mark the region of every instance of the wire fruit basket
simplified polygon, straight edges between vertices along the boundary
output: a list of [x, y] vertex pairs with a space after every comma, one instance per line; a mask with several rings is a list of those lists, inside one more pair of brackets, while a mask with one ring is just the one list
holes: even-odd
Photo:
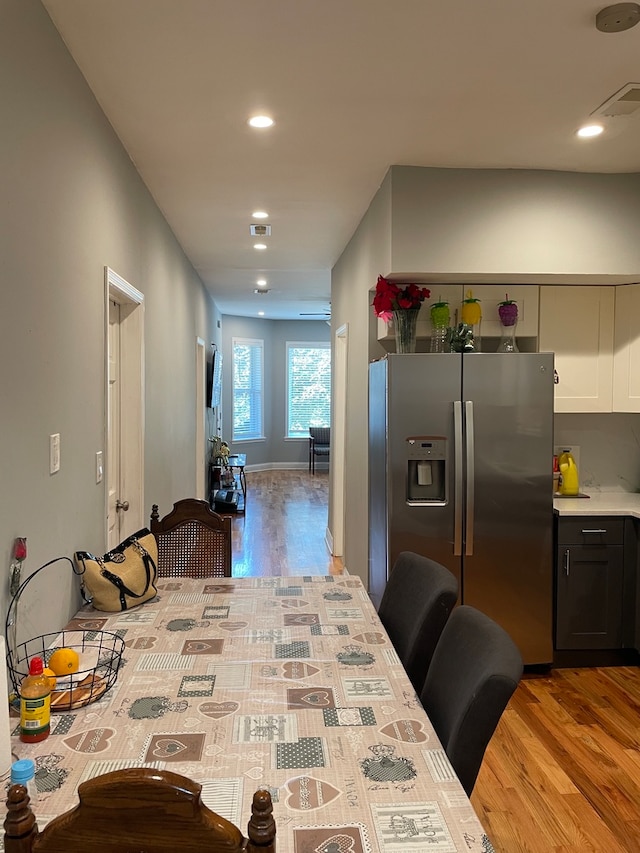
[[62, 557], [45, 564], [30, 575], [18, 588], [12, 599], [7, 612], [5, 631], [7, 650], [7, 667], [15, 693], [19, 695], [21, 682], [29, 674], [29, 662], [35, 656], [41, 657], [46, 665], [55, 651], [63, 648], [75, 651], [79, 659], [79, 669], [74, 673], [56, 678], [55, 686], [51, 694], [51, 712], [59, 712], [73, 710], [86, 706], [100, 699], [115, 683], [122, 660], [125, 646], [122, 637], [115, 633], [97, 630], [65, 630], [44, 634], [17, 644], [11, 635], [15, 633], [17, 617], [17, 604], [26, 586], [41, 571], [59, 560], [68, 560], [76, 574], [75, 567], [69, 558]]
[[73, 710], [95, 702], [111, 688], [116, 680], [124, 649], [124, 640], [116, 634], [104, 631], [82, 630], [64, 630], [39, 636], [18, 645], [15, 651], [8, 649], [7, 656], [8, 669], [15, 692], [19, 695], [21, 682], [28, 674], [30, 659], [35, 656], [40, 656], [47, 666], [51, 655], [59, 648], [71, 649], [79, 655], [80, 669], [71, 675], [59, 676], [52, 691], [50, 704], [52, 712]]

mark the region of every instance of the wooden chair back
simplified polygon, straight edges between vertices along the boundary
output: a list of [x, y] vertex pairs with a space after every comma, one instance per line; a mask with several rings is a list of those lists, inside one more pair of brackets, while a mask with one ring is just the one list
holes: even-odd
[[5, 853], [132, 853], [218, 853], [275, 853], [276, 830], [270, 794], [265, 789], [254, 793], [247, 839], [236, 826], [214, 812], [201, 802], [201, 785], [176, 773], [145, 768], [127, 768], [102, 775], [82, 783], [78, 789], [79, 804], [50, 822], [42, 832], [38, 830], [25, 787], [12, 785], [8, 790], [4, 842]]
[[158, 542], [158, 577], [177, 577], [182, 576], [198, 578], [232, 577], [232, 553], [231, 520], [228, 516], [224, 517], [213, 511], [205, 500], [184, 499], [175, 503], [171, 512], [160, 519], [158, 505], [153, 504], [149, 528]]

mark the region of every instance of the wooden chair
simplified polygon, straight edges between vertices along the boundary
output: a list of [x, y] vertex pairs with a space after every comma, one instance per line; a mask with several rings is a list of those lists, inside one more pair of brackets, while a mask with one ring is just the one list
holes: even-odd
[[78, 789], [79, 804], [51, 821], [40, 833], [24, 786], [14, 785], [8, 789], [4, 841], [5, 853], [127, 853], [134, 850], [138, 853], [215, 853], [275, 853], [275, 830], [270, 793], [263, 789], [254, 793], [247, 839], [237, 827], [205, 806], [200, 799], [201, 785], [173, 772], [148, 768], [127, 768], [102, 775], [82, 783]]
[[504, 710], [517, 686], [523, 671], [523, 663], [519, 650], [505, 630], [481, 611], [464, 604], [453, 611], [446, 624], [436, 647], [420, 698], [450, 761], [468, 796], [471, 795], [486, 749]]
[[184, 576], [196, 578], [231, 577], [232, 570], [231, 520], [228, 516], [224, 517], [213, 511], [205, 500], [184, 499], [175, 503], [171, 512], [160, 519], [158, 505], [153, 504], [149, 528], [158, 542], [158, 577]]
[[379, 607], [378, 614], [405, 669], [417, 693], [422, 690], [428, 669], [439, 638], [458, 597], [458, 582], [454, 575], [442, 565], [422, 555], [407, 551], [399, 553], [391, 572]]
[[330, 451], [330, 427], [309, 427], [309, 471], [315, 475], [315, 462], [316, 456], [329, 457]]

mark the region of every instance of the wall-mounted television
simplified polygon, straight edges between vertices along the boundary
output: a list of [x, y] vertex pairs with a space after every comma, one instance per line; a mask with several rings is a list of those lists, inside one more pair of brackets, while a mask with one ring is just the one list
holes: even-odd
[[209, 392], [208, 398], [210, 407], [215, 409], [219, 407], [221, 402], [222, 376], [222, 353], [214, 349], [210, 375]]

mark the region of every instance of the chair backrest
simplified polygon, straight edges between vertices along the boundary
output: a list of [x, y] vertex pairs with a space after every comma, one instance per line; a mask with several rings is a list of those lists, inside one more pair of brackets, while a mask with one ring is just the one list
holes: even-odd
[[316, 454], [320, 449], [324, 450], [330, 447], [330, 434], [331, 430], [330, 427], [309, 427], [309, 433], [313, 441], [314, 447]]
[[471, 795], [486, 748], [505, 708], [517, 686], [523, 671], [523, 663], [519, 650], [506, 631], [486, 615], [470, 606], [461, 606], [454, 610], [445, 626], [433, 656], [421, 696], [423, 706], [432, 723], [448, 757], [467, 794]]
[[422, 689], [435, 647], [458, 597], [458, 582], [454, 575], [442, 565], [422, 555], [407, 551], [400, 553], [391, 572], [379, 607], [378, 614], [405, 669], [417, 693]]
[[138, 853], [245, 853], [275, 853], [275, 825], [270, 794], [265, 789], [254, 793], [247, 840], [235, 825], [212, 811], [200, 801], [201, 786], [188, 778], [169, 771], [146, 768], [129, 768], [111, 772], [84, 782], [78, 788], [79, 804], [50, 822], [40, 833], [29, 804], [26, 789], [20, 785], [11, 786], [8, 791], [4, 843], [5, 853], [125, 853], [134, 850]]
[[214, 512], [205, 500], [185, 499], [175, 503], [171, 512], [162, 518], [159, 517], [158, 505], [153, 504], [149, 528], [158, 542], [158, 577], [184, 576], [197, 578], [220, 577], [231, 577], [232, 561], [231, 518]]

